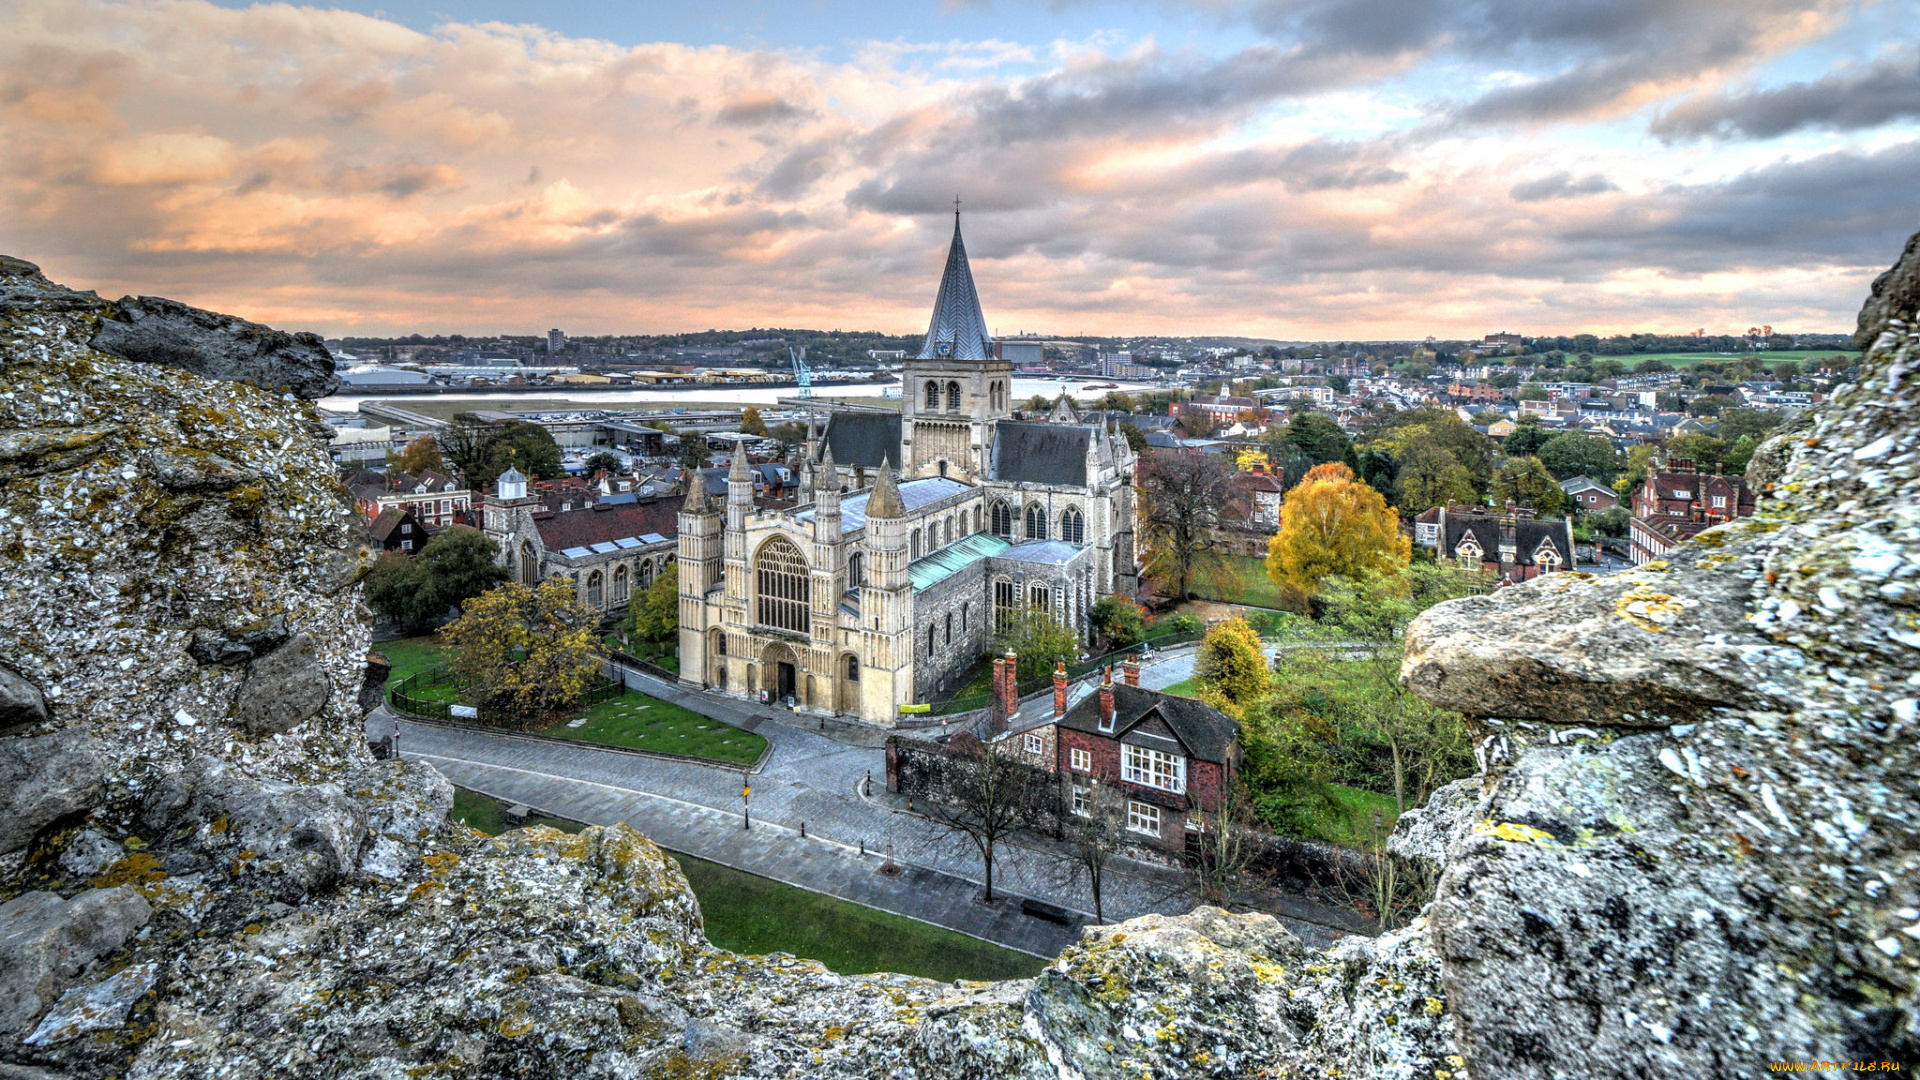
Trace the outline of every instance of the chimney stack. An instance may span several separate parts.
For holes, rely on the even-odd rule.
[[[990,693],[988,723],[989,737],[996,736],[1004,732],[1008,725],[1008,716],[1004,706],[1005,660],[996,656],[992,661],[992,677]]]
[[[1126,685],[1135,687],[1139,686],[1140,666],[1137,656],[1128,655],[1122,662],[1123,677]]]
[[[1056,669],[1053,675],[1053,714],[1056,719],[1063,717],[1066,710],[1068,694],[1068,679],[1063,659],[1057,662]]]
[[[1017,716],[1019,700],[1017,677],[1017,655],[1009,650],[1005,656],[994,661],[995,669],[993,715],[997,722],[995,734],[1005,731],[1011,719]]]
[[[1103,681],[1099,691],[1099,707],[1100,711],[1099,726],[1103,731],[1112,731],[1115,723],[1115,703],[1112,679],[1112,669],[1109,665],[1104,672]]]

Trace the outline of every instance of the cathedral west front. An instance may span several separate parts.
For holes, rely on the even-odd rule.
[[[996,355],[974,286],[956,215],[955,230],[926,338],[917,356],[904,362],[901,411],[821,403],[802,454],[799,501],[788,509],[758,509],[744,455],[736,453],[723,500],[695,484],[678,514],[681,680],[743,698],[891,726],[903,707],[939,697],[991,649],[995,621],[1020,605],[1043,610],[1087,640],[1089,609],[1100,596],[1135,593],[1133,454],[1123,437],[1101,424],[1082,423],[1064,401],[1045,419],[1015,419],[1011,410],[1012,367]]]

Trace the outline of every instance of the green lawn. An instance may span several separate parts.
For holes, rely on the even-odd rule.
[[[784,952],[817,960],[843,976],[889,970],[946,981],[957,979],[990,980],[1033,977],[1048,962],[910,919],[828,897],[684,855],[676,856],[701,902],[708,938],[716,946],[747,955]]]
[[[1333,783],[1330,787],[1335,806],[1318,815],[1315,837],[1339,845],[1364,850],[1370,848],[1392,831],[1398,816],[1394,800],[1391,796]]]
[[[890,971],[947,981],[965,979],[981,981],[1030,977],[1039,973],[1046,961],[906,918],[815,893],[674,852],[699,901],[708,938],[715,946],[748,955],[780,952],[815,959],[842,976]],[[456,787],[452,818],[493,836],[503,831],[504,804],[491,797]],[[581,823],[536,815],[529,822],[578,833]]]
[[[1193,698],[1197,698],[1199,690],[1197,677],[1191,677],[1163,688],[1165,693]]]
[[[1281,603],[1280,594],[1266,574],[1264,560],[1239,556],[1223,556],[1216,566],[1205,567],[1196,573],[1190,585],[1190,591],[1201,598],[1220,602],[1278,609]]]
[[[595,705],[585,714],[586,724],[571,728],[563,721],[546,730],[544,734],[604,744],[750,764],[758,760],[766,745],[766,739],[645,694],[632,693]]]
[[[1746,353],[1723,354],[1712,352],[1696,353],[1637,354],[1618,356],[1604,356],[1596,354],[1595,360],[1609,359],[1625,364],[1629,370],[1645,360],[1658,359],[1677,369],[1686,369],[1704,361],[1727,363],[1744,358]],[[1841,367],[1857,361],[1858,355],[1847,349],[1823,349],[1819,350],[1789,350],[1771,351],[1754,354],[1763,364],[1770,365],[1777,362],[1790,360],[1798,362],[1835,357],[1841,358]]]
[[[370,650],[385,656],[393,664],[387,686],[424,669],[437,666],[445,662],[448,650],[436,637],[429,635],[395,640],[373,645]]]
[[[674,655],[675,647],[674,642],[654,643],[635,641],[630,644],[621,640],[619,633],[615,632],[605,636],[604,643],[610,648],[625,652],[636,658],[659,666],[677,674],[680,670],[678,657]]]

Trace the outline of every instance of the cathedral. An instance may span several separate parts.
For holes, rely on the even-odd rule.
[[[955,229],[926,337],[917,356],[904,362],[901,410],[817,402],[800,464],[800,498],[790,509],[758,509],[744,454],[735,454],[724,501],[696,483],[678,513],[681,680],[743,698],[892,726],[905,706],[935,699],[989,652],[997,620],[1020,605],[1043,610],[1087,639],[1090,606],[1103,595],[1136,593],[1132,451],[1122,437],[1105,425],[1083,423],[1064,399],[1044,418],[1015,419],[1011,409],[1012,367],[997,356],[976,292],[956,214]]]

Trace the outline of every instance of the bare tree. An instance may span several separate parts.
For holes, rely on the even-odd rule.
[[[1173,582],[1175,595],[1184,599],[1197,566],[1212,556],[1220,523],[1235,517],[1237,494],[1232,482],[1235,470],[1218,456],[1181,453],[1155,453],[1146,458],[1139,469],[1138,486],[1141,496],[1141,518],[1152,549],[1150,571]]]
[[[1086,871],[1094,905],[1096,922],[1104,922],[1103,895],[1104,873],[1110,858],[1124,848],[1125,798],[1114,786],[1089,777],[1085,785],[1075,784],[1069,794],[1069,813],[1063,817],[1063,832],[1075,858]]]
[[[1189,813],[1189,821],[1199,825],[1198,841],[1190,845],[1187,859],[1192,887],[1197,895],[1208,903],[1221,904],[1226,900],[1233,884],[1237,882],[1253,854],[1251,847],[1245,842],[1245,798],[1241,785],[1230,778],[1224,785],[1217,800],[1210,806],[1197,804]]]
[[[982,859],[985,879],[984,902],[992,903],[996,847],[1046,818],[1056,797],[1051,775],[1008,755],[999,754],[970,736],[960,736],[950,746],[945,781],[937,798],[929,801],[929,817],[937,824],[969,838]]]

